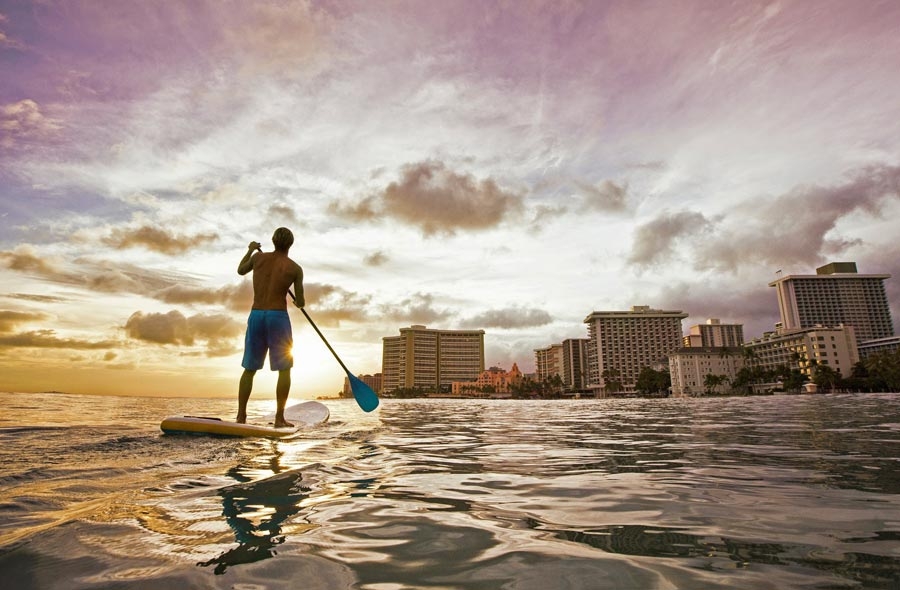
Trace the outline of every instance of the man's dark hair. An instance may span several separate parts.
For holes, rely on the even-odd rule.
[[[275,249],[281,251],[287,251],[292,245],[294,241],[294,237],[291,231],[284,227],[280,227],[274,231],[272,239]]]

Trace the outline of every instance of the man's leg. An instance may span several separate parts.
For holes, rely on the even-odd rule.
[[[285,420],[284,415],[284,411],[291,384],[291,368],[279,371],[278,379],[276,387],[276,398],[277,404],[275,424],[275,428],[284,427],[289,427],[294,425]]]
[[[246,423],[246,413],[248,401],[252,390],[254,376],[256,371],[249,370],[245,369],[240,379],[239,386],[239,407],[236,422],[239,423]]]

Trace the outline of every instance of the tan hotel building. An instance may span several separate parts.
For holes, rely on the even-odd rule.
[[[445,390],[449,392],[453,382],[475,381],[484,370],[484,330],[441,330],[429,329],[422,325],[414,325],[408,328],[400,328],[400,336],[383,337],[383,361],[382,366],[383,392],[389,392],[401,388],[420,388],[435,392]]]
[[[814,375],[815,365],[827,365],[845,377],[850,376],[853,366],[860,361],[854,327],[844,325],[831,327],[819,326],[792,330],[780,328],[774,332],[767,332],[762,337],[745,342],[743,346],[752,354],[747,363],[769,370],[785,366],[790,369],[797,368],[805,375],[810,378]]]

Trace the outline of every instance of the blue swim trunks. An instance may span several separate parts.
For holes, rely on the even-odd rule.
[[[242,368],[254,371],[262,369],[268,351],[270,366],[271,371],[279,371],[289,369],[293,366],[291,322],[287,311],[279,310],[262,310],[252,309],[248,318],[247,328],[245,338],[245,349],[242,362]]]

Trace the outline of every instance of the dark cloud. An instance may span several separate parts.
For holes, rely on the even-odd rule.
[[[848,175],[846,182],[835,186],[799,186],[776,198],[768,200],[756,199],[741,204],[724,217],[714,237],[699,243],[696,263],[698,268],[733,269],[750,262],[767,264],[775,268],[794,265],[813,267],[826,258],[842,254],[848,247],[862,243],[858,236],[844,237],[831,233],[842,219],[858,212],[879,216],[888,202],[900,198],[900,166],[879,166],[861,168]]]
[[[756,280],[751,277],[740,280],[681,282],[665,286],[653,298],[655,308],[681,310],[690,315],[682,322],[685,334],[691,326],[704,323],[710,318],[718,318],[724,323],[732,323],[743,324],[745,340],[761,336],[764,331],[771,331],[780,319],[776,293],[774,289],[767,286],[767,280],[762,277]]]
[[[471,329],[484,328],[512,329],[538,327],[550,324],[553,320],[549,313],[543,310],[531,308],[510,307],[504,309],[488,310],[462,322],[462,327]]]
[[[354,204],[343,204],[336,201],[331,202],[327,208],[328,213],[334,215],[356,221],[373,221],[381,218],[383,213],[379,210],[376,197],[367,197]]]
[[[22,293],[13,293],[5,295],[7,298],[18,299],[43,303],[58,303],[68,301],[68,298],[57,296]]]
[[[621,186],[610,180],[605,180],[595,185],[583,183],[576,183],[584,199],[584,206],[588,209],[606,212],[620,212],[625,210],[627,206],[627,198],[628,188],[627,184]]]
[[[366,256],[364,259],[364,263],[368,266],[376,267],[381,266],[387,262],[388,262],[389,258],[384,252],[379,250]]]
[[[409,325],[414,324],[427,324],[435,322],[445,321],[454,315],[453,311],[436,309],[434,305],[434,296],[426,293],[416,293],[400,301],[389,304],[381,304],[380,308],[384,318],[391,322]]]
[[[687,255],[692,255],[695,268],[699,270],[722,270],[734,272],[747,265],[764,266],[779,268],[797,266],[812,268],[827,260],[841,256],[852,247],[866,244],[863,237],[839,235],[838,223],[845,218],[861,212],[874,216],[881,216],[887,203],[900,198],[900,166],[867,166],[852,172],[844,183],[834,186],[803,185],[771,199],[756,198],[736,205],[720,216],[710,219],[698,212],[684,211],[673,215],[665,212],[652,221],[637,228],[629,261],[641,267],[648,267],[666,262],[674,256],[676,243],[681,242]]]
[[[171,285],[152,293],[152,297],[169,304],[188,304],[223,305],[228,309],[235,311],[245,311],[250,309],[253,299],[252,281],[246,280],[236,284],[212,288],[208,287],[197,287],[193,285],[179,284]]]
[[[365,320],[367,316],[366,309],[369,304],[371,297],[328,284],[306,283],[303,288],[308,310],[318,325],[338,325],[343,321],[360,322]],[[247,313],[252,306],[253,296],[252,282],[247,279],[236,284],[217,287],[199,287],[187,284],[174,284],[150,293],[153,298],[174,305],[222,305],[229,310],[241,313]]]
[[[301,226],[305,225],[298,218],[293,208],[288,205],[282,204],[277,204],[269,207],[268,212],[269,219],[273,221],[274,225],[279,226]]]
[[[337,286],[326,284],[311,283],[304,285],[304,293],[308,312],[317,324],[337,326],[343,321],[360,322],[366,320],[368,315],[366,310],[372,297],[347,290]]]
[[[23,245],[11,251],[0,251],[0,265],[12,270],[38,277],[51,282],[103,293],[131,293],[155,298],[170,303],[204,303],[212,305],[223,303],[229,308],[239,310],[248,308],[252,299],[252,286],[247,281],[235,286],[226,286],[213,289],[196,287],[197,280],[192,276],[179,273],[155,271],[124,263],[106,260],[76,259],[69,262],[64,270],[57,261],[50,261],[38,255],[31,246]],[[19,294],[12,297],[44,302],[57,302],[65,299],[44,296]]]
[[[650,222],[637,227],[628,261],[641,267],[650,267],[661,263],[669,259],[673,253],[676,242],[685,237],[709,231],[713,224],[701,214],[695,212],[683,211],[676,213],[664,212]]]
[[[473,176],[452,171],[441,162],[427,161],[408,165],[403,168],[400,181],[389,184],[384,190],[375,196],[368,197],[353,205],[331,204],[328,211],[343,217],[358,220],[373,220],[386,216],[420,228],[426,236],[441,234],[451,235],[460,230],[486,230],[497,226],[522,207],[522,196],[501,189],[493,179],[477,180]]]
[[[109,340],[97,341],[91,341],[68,338],[60,338],[56,336],[54,330],[45,329],[16,334],[0,336],[0,347],[19,347],[42,348],[77,349],[86,350],[115,348],[121,346],[119,342]]]
[[[896,334],[896,328],[900,327],[900,246],[895,241],[893,245],[878,250],[858,259],[858,268],[861,273],[881,274],[883,273],[890,274],[891,278],[885,281],[885,289],[891,311]]]
[[[0,252],[0,262],[7,268],[11,270],[28,273],[34,273],[40,275],[51,276],[59,272],[57,268],[45,259],[37,254],[33,247],[26,245],[19,245],[14,250]]]
[[[148,226],[144,226],[134,229],[115,229],[110,236],[103,239],[104,243],[112,247],[119,249],[138,247],[144,247],[150,250],[166,254],[179,254],[204,244],[216,241],[218,238],[217,234],[212,233],[192,235],[178,235],[159,228]]]
[[[47,319],[49,315],[39,312],[24,312],[4,310],[0,310],[0,332],[11,332],[16,325]]]
[[[135,312],[128,319],[124,327],[127,335],[134,339],[160,344],[192,346],[198,341],[206,341],[211,349],[234,348],[230,341],[243,333],[243,325],[224,314],[199,314],[187,317],[177,310],[173,310],[167,313],[151,313]]]

